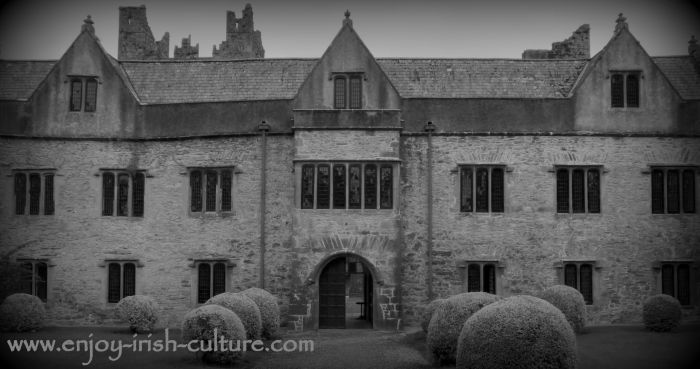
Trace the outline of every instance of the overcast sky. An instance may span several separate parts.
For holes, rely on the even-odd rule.
[[[59,59],[79,33],[80,27],[87,14],[91,14],[95,24],[96,33],[107,52],[116,57],[118,30],[118,6],[146,5],[149,24],[158,41],[166,31],[170,32],[171,57],[173,47],[191,33],[193,44],[200,44],[200,56],[211,56],[212,47],[225,39],[226,10],[233,10],[239,18],[247,1],[253,5],[255,28],[261,31],[267,58],[320,57],[339,29],[346,9],[350,9],[355,29],[373,54],[377,57],[439,57],[520,58],[523,49],[549,49],[552,42],[564,40],[583,23],[591,25],[591,51],[594,55],[608,42],[612,34],[618,13],[624,13],[631,31],[650,55],[685,55],[691,33],[700,39],[700,9],[689,0],[541,0],[529,1],[407,0],[248,0],[187,0],[11,0],[2,2],[0,10],[0,59]]]

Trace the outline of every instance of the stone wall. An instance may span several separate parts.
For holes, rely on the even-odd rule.
[[[146,13],[146,9],[144,5],[137,7],[119,7],[119,27],[118,60],[141,60],[168,59],[169,51],[169,34],[167,31],[160,41],[156,41],[148,24]]]
[[[582,24],[577,30],[573,32],[572,36],[562,41],[552,43],[552,50],[540,49],[527,49],[522,54],[522,59],[586,59],[590,58],[590,26],[587,24]]]

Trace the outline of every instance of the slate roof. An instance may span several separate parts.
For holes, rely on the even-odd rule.
[[[56,61],[10,61],[0,60],[0,100],[27,100],[38,86],[48,74]]]
[[[700,72],[694,65],[693,59],[689,56],[671,56],[667,57],[651,57],[655,64],[660,68],[662,72],[668,79],[673,86],[679,93],[683,99],[690,100],[695,100],[700,99]]]
[[[257,60],[231,60],[227,61],[211,60],[184,61],[142,62],[120,62],[141,102],[150,104],[212,102],[290,99],[294,98],[299,88],[317,61],[316,59],[259,59]]]
[[[586,60],[533,60],[511,59],[376,59],[403,98],[566,98],[587,62]]]

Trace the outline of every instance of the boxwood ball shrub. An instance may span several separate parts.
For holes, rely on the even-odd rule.
[[[465,323],[460,333],[456,360],[457,368],[484,369],[508,368],[521,369],[546,369],[551,368],[562,369],[575,368],[577,363],[577,347],[575,333],[562,312],[547,301],[531,296],[513,296],[493,303],[476,312]]]
[[[158,320],[158,305],[153,298],[143,295],[135,295],[125,297],[119,301],[116,308],[117,316],[121,319],[128,322],[132,331],[140,333],[147,332],[151,332]]]
[[[0,306],[0,325],[2,329],[16,332],[31,331],[39,329],[43,327],[46,317],[46,312],[44,304],[38,297],[23,293],[17,293],[7,296]]]
[[[250,288],[241,292],[254,301],[258,307],[261,315],[262,323],[262,337],[266,339],[270,339],[274,337],[280,325],[280,312],[276,297],[264,290],[259,288]]]
[[[423,331],[427,333],[429,323],[434,313],[438,306],[442,304],[446,299],[439,298],[432,301],[423,307],[421,314],[421,327]]]
[[[205,362],[224,364],[231,364],[237,359],[243,356],[244,352],[243,347],[246,336],[246,331],[240,319],[235,313],[228,309],[218,305],[204,305],[190,311],[185,315],[182,327],[182,332],[183,340],[187,342],[192,340],[203,341],[203,343],[197,343],[195,348],[204,350],[202,358]],[[225,339],[225,346],[226,350],[221,350],[220,336]],[[214,330],[217,329],[217,342],[214,342]]]
[[[427,338],[427,343],[430,354],[431,353],[436,364],[441,365],[450,363],[454,363],[458,340],[462,327],[469,317],[477,311],[486,306],[500,299],[497,295],[481,292],[471,292],[455,295],[443,301],[436,309],[428,325]]]
[[[536,296],[550,303],[556,307],[562,312],[573,329],[577,333],[582,331],[585,325],[585,301],[581,293],[574,288],[564,285],[555,285],[544,290]]]
[[[217,295],[209,299],[206,303],[206,305],[215,304],[226,308],[234,312],[240,319],[246,331],[246,335],[248,339],[256,339],[260,338],[262,329],[262,324],[260,311],[256,303],[246,295],[241,293],[226,292]]]
[[[643,304],[643,320],[646,328],[653,331],[662,332],[670,331],[679,325],[682,315],[680,302],[675,298],[671,296],[663,294],[659,294],[650,297],[645,300]]]

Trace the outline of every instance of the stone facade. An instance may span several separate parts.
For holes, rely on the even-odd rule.
[[[296,330],[318,329],[327,294],[320,291],[324,274],[333,261],[352,258],[371,279],[364,296],[374,329],[398,329],[417,324],[419,309],[432,299],[467,291],[469,264],[494,264],[495,293],[502,296],[531,293],[564,281],[565,262],[592,264],[590,318],[592,324],[640,322],[642,300],[662,291],[662,262],[689,265],[690,300],[683,312],[689,318],[697,318],[700,301],[700,217],[697,212],[700,168],[700,86],[692,41],[689,57],[649,57],[621,20],[607,46],[593,59],[502,60],[498,59],[375,59],[360,39],[347,13],[337,36],[320,59],[143,61],[113,60],[103,51],[89,17],[71,48],[57,62],[2,61],[0,72],[0,259],[12,262],[34,261],[47,263],[47,308],[54,324],[114,324],[114,303],[108,301],[109,262],[135,263],[135,293],[153,296],[163,309],[163,326],[178,326],[184,314],[198,305],[199,263],[220,262],[225,265],[224,290],[237,291],[258,285],[279,298],[284,323]],[[560,213],[557,207],[557,171],[561,167],[595,167],[599,172],[600,212]],[[461,167],[496,166],[503,169],[503,211],[473,212],[461,209]],[[144,174],[144,216],[102,215],[106,192],[103,171]],[[673,167],[692,173],[682,189],[696,207],[674,214],[652,212],[652,171],[658,167]],[[231,211],[192,211],[193,169],[231,172]],[[319,179],[304,182],[309,168],[363,168],[361,202],[350,207],[352,182],[342,177],[328,198],[344,198],[337,204],[321,207]],[[18,213],[22,199],[47,201],[46,189],[20,191],[18,175],[37,172],[53,174],[53,215]],[[642,74],[638,107],[611,108],[611,71],[630,70]],[[365,168],[382,167],[388,180],[375,187],[385,205],[365,201],[373,196]],[[252,12],[248,6],[241,20],[230,14],[231,33],[253,35]],[[95,78],[95,110],[84,109],[82,87]],[[122,15],[144,15],[144,8],[122,8]],[[211,198],[221,202],[225,190],[218,186]],[[349,109],[347,101],[353,99],[361,107]],[[79,110],[66,108],[79,99]]]
[[[222,42],[218,48],[214,44],[212,55],[214,59],[241,59],[264,58],[264,50],[262,46],[261,33],[254,29],[253,13],[251,5],[247,4],[243,11],[243,16],[237,19],[234,11],[227,11],[226,34],[226,40]]]

